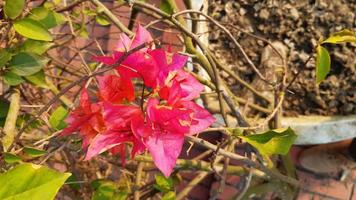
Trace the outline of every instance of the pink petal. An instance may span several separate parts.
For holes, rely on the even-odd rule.
[[[136,106],[124,105],[114,105],[107,102],[104,102],[104,113],[103,113],[107,128],[110,129],[119,129],[127,127],[131,126],[130,125],[131,120],[136,116],[141,114],[141,112],[140,108]]]
[[[90,123],[84,123],[80,128],[80,134],[83,138],[82,143],[82,148],[85,149],[87,148],[92,140],[98,133],[98,132],[94,130]]]
[[[91,113],[91,104],[90,102],[88,93],[86,88],[84,87],[82,90],[80,98],[80,106],[84,111],[86,113]]]
[[[134,88],[130,79],[125,79],[115,75],[105,75],[107,76],[97,77],[99,82],[100,92],[100,96],[106,101],[108,101],[114,103],[120,103],[126,100],[126,101],[130,101],[134,100],[135,96],[134,95]]]
[[[191,122],[190,111],[184,108],[178,108],[169,106],[161,105],[157,105],[157,99],[150,99],[147,105],[147,116],[155,125],[155,129],[161,129],[162,132],[167,131],[171,131],[171,132],[184,134],[189,132],[189,126]]]
[[[188,59],[188,57],[180,54],[175,53],[174,55],[173,53],[172,61],[169,67],[170,71],[177,70],[183,68],[186,63]]]
[[[68,135],[76,131],[78,131],[81,126],[90,119],[91,115],[83,115],[83,113],[81,113],[80,108],[75,109],[77,110],[72,111],[65,121],[68,125],[65,129],[63,129],[60,135],[63,136]]]
[[[119,35],[120,39],[117,45],[114,49],[114,51],[123,52],[127,52],[129,49],[130,51],[131,41],[130,39],[126,34],[122,33]]]
[[[131,128],[133,132],[133,133],[138,140],[142,141],[146,138],[152,135],[153,134],[153,130],[151,126],[151,122],[149,121],[145,123],[144,117],[141,113],[141,115],[138,115],[132,119],[131,124]]]
[[[97,155],[104,152],[109,149],[110,149],[127,141],[129,141],[129,137],[119,132],[113,132],[115,131],[111,132],[108,132],[103,134],[99,134],[91,141],[86,154],[85,160],[88,160]]]
[[[144,82],[146,86],[153,88],[155,88],[157,84],[157,78],[159,71],[159,67],[155,61],[150,55],[144,52],[135,52],[126,58],[124,62],[117,69],[119,73],[122,77],[129,78],[134,78],[134,77],[143,79]],[[119,53],[117,53],[117,56],[119,56]]]
[[[180,154],[184,140],[184,136],[180,134],[157,134],[157,135],[150,137],[146,142],[147,147],[153,158],[155,164],[160,171],[167,177],[169,177],[176,163],[177,158]]]
[[[200,95],[200,94],[204,89],[204,85],[203,85],[199,82],[191,75],[183,70],[178,70],[174,72],[173,72],[168,76],[172,79],[170,80],[166,80],[166,82],[165,86],[163,86],[159,92],[160,97],[164,99],[168,100],[168,104],[172,105],[176,103],[178,101],[188,101],[192,100]]]
[[[148,52],[152,57],[155,61],[159,67],[159,73],[157,78],[160,86],[164,84],[169,73],[169,72],[180,69],[184,66],[187,61],[188,57],[178,54],[174,54],[168,53],[162,49],[155,49],[149,52]]]
[[[196,78],[189,74],[189,73],[182,70],[178,70],[175,78],[180,84],[180,86],[182,90],[182,101],[187,101],[192,100],[200,95],[200,94],[204,89],[204,85],[202,85],[198,80],[197,82]]]
[[[112,65],[116,63],[117,62],[117,58],[114,56],[93,56],[93,60],[103,63],[106,65]]]
[[[214,123],[216,119],[205,109],[201,107],[197,104],[191,101],[187,101],[185,102],[179,102],[179,105],[185,107],[183,108],[189,109],[193,111],[192,120],[190,127],[189,135],[193,135],[203,131],[204,130]]]
[[[145,43],[153,41],[152,40],[152,38],[150,34],[145,28],[140,25],[139,24],[137,30],[136,28],[136,33],[134,37],[131,45],[131,49],[132,49],[140,45]]]
[[[144,152],[146,149],[146,147],[142,141],[136,138],[134,138],[133,141],[133,147],[131,153],[131,157],[134,158],[136,154],[140,154]]]

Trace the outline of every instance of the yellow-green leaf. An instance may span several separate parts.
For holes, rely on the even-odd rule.
[[[54,45],[54,43],[52,42],[41,41],[29,39],[27,39],[20,48],[20,51],[25,52],[29,52],[34,53],[40,55],[41,55],[44,53]]]
[[[316,80],[317,84],[319,84],[325,79],[327,75],[330,71],[330,66],[331,62],[330,60],[330,56],[328,52],[325,48],[320,45],[318,45],[317,49],[316,68]]]
[[[66,127],[66,122],[65,124],[64,120],[67,116],[69,112],[63,107],[61,106],[59,106],[51,115],[49,119],[49,122],[53,129],[60,130]]]
[[[154,187],[160,191],[163,192],[168,192],[173,189],[173,179],[171,177],[167,178],[161,175],[156,175],[155,178],[156,183],[155,183]]]
[[[99,14],[95,17],[97,23],[103,26],[111,25],[110,24],[110,22],[105,15]]]
[[[10,53],[5,49],[0,49],[0,68],[4,66],[11,58],[12,57],[11,53]]]
[[[176,199],[176,195],[174,191],[170,191],[166,193],[165,193],[162,198],[162,200],[175,200]]]
[[[28,80],[28,81],[36,86],[47,89],[49,88],[48,83],[47,85],[45,74],[43,70],[40,70],[40,71],[34,74],[29,76],[25,76],[25,79]]]
[[[36,40],[47,41],[52,41],[53,39],[50,33],[38,22],[34,20],[29,18],[27,18],[20,20],[16,21],[13,25],[16,32],[25,37],[28,38]]]
[[[25,147],[23,150],[28,156],[33,157],[39,157],[46,154],[47,152],[43,150],[38,149],[30,147]]]
[[[18,165],[12,169],[0,175],[0,199],[7,200],[22,200],[26,199],[31,200],[50,200],[54,199],[56,194],[65,181],[71,174],[69,173],[62,173],[48,168],[44,166],[26,163]]]
[[[10,71],[4,74],[4,79],[5,83],[11,86],[15,86],[20,84],[25,81],[22,77]]]
[[[37,21],[43,25],[46,29],[49,29],[62,24],[66,22],[67,20],[63,15],[56,12],[48,9],[44,7],[38,7],[31,10],[31,15],[30,13],[29,18]]]
[[[20,76],[29,76],[36,73],[40,71],[48,61],[46,58],[30,53],[21,52],[12,57],[11,62],[10,60],[9,65],[11,72],[12,72]]]
[[[355,42],[356,44],[356,36],[351,30],[345,29],[344,30],[337,32],[333,34],[328,38],[321,43],[329,43],[338,44],[344,42]]]
[[[162,2],[161,0],[161,3],[159,7],[161,11],[162,11],[168,14],[173,14],[174,12],[174,5],[172,5],[172,1],[167,0],[163,0]]]
[[[7,16],[12,19],[14,19],[19,16],[22,12],[24,8],[25,4],[25,0],[6,0],[5,2],[4,11],[6,15]]]
[[[260,134],[256,134],[245,136],[240,136],[243,140],[255,147],[262,155],[266,155],[279,154],[284,155],[288,153],[290,148],[297,136],[292,129],[288,127],[288,128],[277,129],[268,131]]]
[[[91,185],[95,190],[95,191],[92,196],[92,200],[123,200],[127,199],[128,193],[125,191],[120,191],[118,185],[114,182],[106,180],[96,180],[92,182]]]
[[[4,161],[9,164],[17,163],[22,161],[21,158],[14,154],[10,153],[4,153]]]

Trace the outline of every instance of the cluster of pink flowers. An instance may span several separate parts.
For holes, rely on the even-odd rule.
[[[124,163],[127,143],[132,145],[131,157],[148,150],[152,156],[155,164],[166,177],[170,175],[181,151],[184,140],[184,136],[197,134],[211,125],[216,120],[210,113],[193,101],[205,88],[191,75],[182,69],[187,61],[187,57],[179,54],[165,51],[161,49],[156,49],[151,45],[131,54],[116,68],[116,74],[105,75],[97,78],[99,86],[96,103],[90,100],[87,89],[82,90],[79,107],[73,110],[67,119],[68,127],[62,131],[62,136],[78,131],[83,138],[83,147],[86,151],[86,160],[107,150],[113,153],[119,153]],[[124,34],[120,35],[121,39],[111,56],[98,56],[94,59],[108,65],[115,64],[125,52],[138,46],[152,41],[152,37],[147,30],[139,26],[132,40]],[[151,93],[142,96],[142,88],[135,93],[135,87],[132,80],[142,80],[144,87]]]

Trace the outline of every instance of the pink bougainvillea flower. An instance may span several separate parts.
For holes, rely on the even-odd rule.
[[[106,102],[105,101],[103,105],[104,111],[104,117],[106,124],[107,128],[113,130],[119,130],[123,128],[129,128],[131,125],[131,120],[137,116],[142,114],[140,107],[132,105],[122,105],[124,104],[118,105],[114,105],[110,103]]]
[[[171,173],[175,165],[177,159],[181,151],[184,140],[184,135],[181,133],[176,133],[165,130],[160,128],[158,123],[149,122],[148,118],[146,122],[143,116],[137,116],[132,122],[132,130],[137,138],[142,138],[143,142],[152,156],[154,162],[157,167],[167,178]]]
[[[148,100],[146,118],[139,116],[132,120],[132,125],[131,123],[132,130],[137,138],[141,138],[151,154],[156,165],[166,177],[170,175],[175,165],[177,159],[181,151],[185,135],[191,135],[203,130],[212,124],[215,120],[208,112],[193,102],[179,102],[173,106],[167,105],[160,105],[158,99],[152,98]]]
[[[176,163],[177,158],[180,154],[183,145],[184,139],[184,138],[181,134],[173,133],[167,133],[165,134],[156,134],[150,137],[146,140],[146,145],[148,149],[151,154],[156,166],[157,166],[166,177],[169,177]]]
[[[194,102],[192,101],[180,101],[175,104],[176,107],[186,109],[191,112],[191,123],[190,121],[189,131],[187,135],[193,135],[203,131],[216,121],[216,119],[205,109],[200,106]]]
[[[186,63],[189,57],[175,53],[171,53],[167,52],[162,49],[156,49],[149,52],[149,53],[156,62],[159,67],[159,71],[158,78],[157,76],[159,86],[163,86],[164,85],[166,80],[169,73],[169,72],[177,70],[183,68],[183,67]]]
[[[120,34],[120,39],[113,51],[114,51],[112,55],[110,56],[94,56],[94,59],[107,65],[111,65],[115,64],[124,53],[132,49],[145,43],[152,42],[153,40],[150,34],[145,28],[140,25],[139,25],[134,36],[132,40],[125,34],[123,33]],[[138,51],[139,52],[134,52],[134,54],[141,54],[146,52],[149,48],[143,48]],[[132,61],[127,63],[129,64],[133,62]],[[137,55],[132,57],[137,57]]]
[[[127,57],[116,69],[122,78],[129,79],[136,78],[140,78],[144,81],[145,85],[152,88],[156,86],[158,81],[157,78],[159,71],[159,67],[149,54],[145,52],[134,52]],[[98,56],[94,57],[94,59],[107,65],[112,65],[116,63],[124,53],[122,52],[117,52],[112,56]]]
[[[113,103],[121,103],[125,101],[129,102],[134,100],[135,98],[133,85],[130,79],[121,78],[121,77],[114,75],[106,75],[101,77],[97,77],[99,82],[99,94],[102,100],[110,102]]]
[[[126,79],[137,78],[142,78],[146,86],[150,87],[154,87],[157,83],[157,77],[159,69],[155,61],[147,52],[150,48],[143,48],[138,51],[131,54],[125,59],[117,69],[120,75]],[[146,29],[139,25],[136,31],[135,35],[131,41],[128,36],[124,34],[119,35],[121,39],[114,50],[113,55],[109,56],[95,56],[94,59],[107,65],[113,65],[124,55],[126,51],[130,50],[145,43],[152,42],[152,38],[150,34]]]
[[[183,134],[188,132],[190,123],[191,115],[190,111],[184,108],[185,107],[180,107],[180,108],[167,105],[159,105],[159,100],[154,98],[150,98],[148,101],[146,114],[148,118],[153,124],[154,125],[156,124],[155,130],[170,131]]]
[[[120,154],[123,166],[125,164],[126,152],[126,144],[131,143],[133,146],[131,153],[131,157],[134,157],[138,153],[142,153],[146,148],[143,143],[139,140],[132,134],[131,130],[111,130],[101,134],[97,134],[92,140],[88,148],[85,159],[88,160],[95,156],[108,150],[114,154]]]
[[[101,111],[101,105],[97,103],[95,104],[90,102],[88,93],[85,87],[82,91],[80,99],[80,106],[71,112],[69,116],[66,120],[68,127],[64,129],[61,133],[61,135],[67,135],[72,133],[78,130],[83,138],[83,148],[87,147],[92,139],[99,133],[105,129],[105,125]]]
[[[114,51],[121,52],[125,52],[141,45],[145,43],[152,42],[153,40],[150,34],[145,28],[140,25],[138,25],[134,36],[132,40],[125,34],[123,33],[120,34],[120,40],[114,50]],[[144,51],[148,49],[144,48],[139,51]]]
[[[197,81],[192,75],[182,69],[188,58],[182,55],[161,49],[154,49],[153,45],[139,50],[126,57],[116,68],[118,75],[106,75],[97,78],[99,82],[98,103],[91,103],[86,90],[83,90],[79,107],[73,111],[68,119],[69,126],[61,133],[65,135],[78,130],[84,139],[83,147],[87,148],[86,160],[105,151],[109,151],[114,154],[119,154],[124,164],[126,157],[126,148],[128,144],[132,145],[131,157],[148,149],[156,165],[166,177],[171,174],[182,148],[185,136],[199,133],[214,123],[215,119],[209,112],[192,101],[204,90],[204,86]],[[132,39],[124,34],[119,35],[121,39],[113,51],[112,56],[98,56],[94,59],[108,65],[113,65],[123,58],[125,52],[145,43],[152,41],[151,34],[140,25]],[[143,95],[145,99],[141,99],[141,107],[136,105],[133,78],[141,79],[146,86],[150,88],[148,96]]]
[[[107,127],[107,131],[97,135],[92,141],[88,148],[86,159],[91,159],[92,157],[110,149],[112,150],[112,153],[120,153],[124,163],[125,155],[125,148],[124,144],[129,143],[133,144],[132,155],[133,157],[136,153],[140,153],[144,151],[145,147],[140,140],[137,139],[133,134],[131,130],[131,120],[137,116],[142,114],[140,108],[136,106],[126,105],[113,105],[105,101],[103,105],[104,109],[104,119]]]
[[[163,86],[159,92],[161,98],[168,100],[169,104],[173,104],[178,101],[188,101],[192,100],[200,95],[200,93],[204,90],[204,86],[199,82],[191,75],[183,70],[177,70],[175,71],[170,73],[170,76],[166,79],[164,87]]]

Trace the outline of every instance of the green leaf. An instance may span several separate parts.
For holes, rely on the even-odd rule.
[[[43,150],[38,149],[29,147],[24,147],[23,151],[29,156],[35,158],[35,157],[39,157],[45,155],[47,152]]]
[[[4,153],[4,161],[9,164],[18,163],[18,162],[22,162],[21,158],[14,154],[10,153]]]
[[[49,60],[45,58],[31,53],[19,52],[21,53],[16,54],[11,60],[9,64],[11,71],[16,74],[22,76],[28,76],[36,73],[40,71],[48,61]]]
[[[64,108],[61,106],[59,106],[51,115],[49,119],[49,122],[53,129],[60,130],[66,127],[67,124],[64,121],[64,120],[67,116],[69,112]]]
[[[288,128],[284,128],[280,129],[270,130],[266,132],[259,134],[250,135],[246,136],[239,136],[248,143],[255,147],[263,155],[281,154],[284,155],[288,153],[290,148],[297,136],[294,132],[289,126]]]
[[[110,24],[110,22],[105,15],[102,15],[100,14],[95,17],[97,23],[103,26],[111,25]]]
[[[64,182],[72,188],[78,190],[80,189],[80,183],[79,185],[77,177],[73,174],[66,180],[68,181]]]
[[[171,1],[166,0],[162,0],[164,1],[161,1],[161,3],[159,7],[161,8],[159,9],[168,14],[173,14],[174,12],[174,7],[175,6],[171,5]]]
[[[0,49],[0,68],[4,66],[6,64],[7,64],[8,61],[11,60],[12,54],[10,53],[5,49]]]
[[[317,84],[320,84],[326,77],[330,70],[330,66],[331,62],[330,60],[330,56],[328,52],[325,48],[320,45],[318,45],[317,49],[316,68],[316,78]]]
[[[175,200],[176,199],[176,195],[174,191],[170,191],[166,193],[165,193],[162,198],[162,200]]]
[[[10,71],[4,74],[4,79],[5,83],[11,86],[15,86],[20,84],[25,81],[25,80],[21,78],[22,77]]]
[[[48,29],[55,27],[62,24],[66,22],[67,20],[63,15],[56,12],[48,9],[44,7],[38,7],[31,10],[31,15],[30,13],[29,18],[37,21],[42,24],[42,26]]]
[[[80,36],[86,39],[89,39],[89,34],[86,28],[82,29],[80,29],[79,34]]]
[[[96,180],[92,182],[92,186],[95,190],[96,189],[92,197],[92,200],[124,200],[127,198],[128,194],[127,192],[123,191],[118,191],[118,185],[113,182],[105,180]]]
[[[356,37],[354,33],[351,30],[345,29],[344,30],[337,32],[333,34],[328,38],[321,43],[329,43],[338,44],[344,42],[355,42],[356,44]]]
[[[79,37],[80,36],[84,38],[87,39],[89,38],[89,34],[85,25],[81,26],[83,25],[81,24],[74,23],[73,26],[75,30],[75,31],[79,33]]]
[[[2,118],[6,117],[9,109],[10,104],[9,101],[8,101],[4,99],[0,99],[0,118]]]
[[[83,9],[83,14],[85,14],[87,16],[96,16],[97,14],[97,12],[91,9],[85,9],[84,11]]]
[[[90,62],[92,63],[88,63],[89,68],[93,71],[98,67],[98,63],[96,62]]]
[[[157,189],[162,192],[167,192],[171,190],[172,190],[173,186],[173,179],[171,177],[167,178],[161,175],[157,175],[156,177],[155,175],[155,180],[156,182],[154,186]]]
[[[25,77],[26,81],[27,79],[28,81],[36,86],[47,89],[50,87],[47,84],[45,75],[43,70],[40,70],[40,71],[32,75],[28,76]]]
[[[243,135],[243,130],[239,128],[230,128],[226,130],[230,133],[230,134],[236,138],[242,135]]]
[[[21,164],[6,172],[0,175],[0,199],[7,200],[22,200],[26,199],[37,200],[49,200],[54,199],[56,194],[65,181],[71,174],[69,173],[61,173],[43,166],[26,163],[25,164]]]
[[[50,33],[38,22],[32,19],[27,18],[20,20],[16,21],[13,25],[16,32],[25,37],[36,40],[47,41],[52,41],[53,39]]]
[[[16,126],[21,127],[31,119],[32,119],[33,116],[27,113],[25,113],[19,116],[18,117],[16,122]],[[36,119],[38,120],[33,121],[26,130],[26,131],[30,131],[31,129],[35,129],[40,127],[40,126],[44,124],[40,119]]]
[[[44,53],[54,45],[54,43],[50,42],[34,40],[30,39],[27,39],[23,44],[20,49],[20,51],[25,52],[35,53],[36,54],[41,55]]]
[[[22,12],[24,8],[25,4],[25,0],[6,0],[4,8],[5,15],[12,19],[14,19],[19,16]]]

